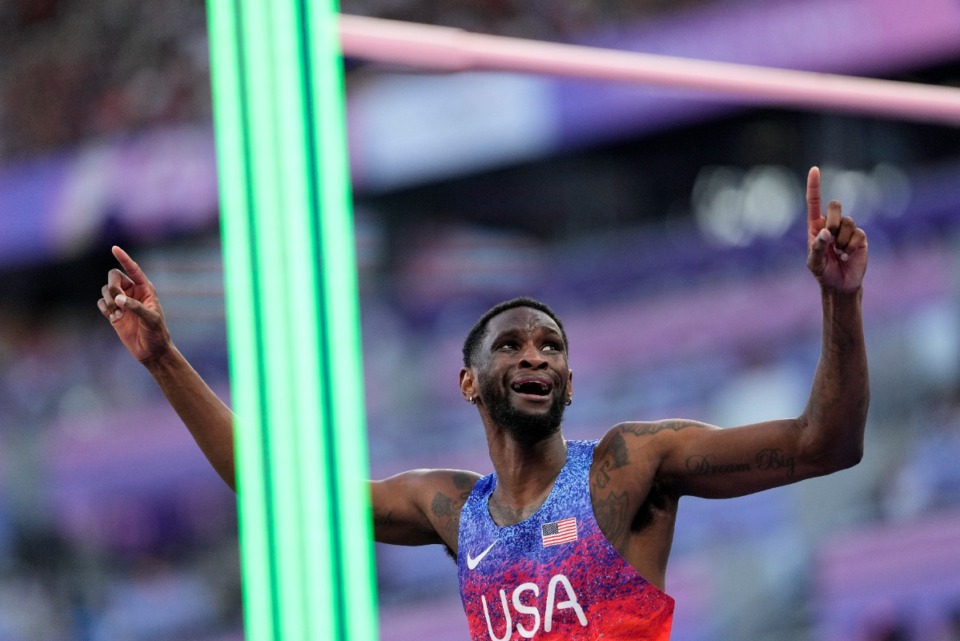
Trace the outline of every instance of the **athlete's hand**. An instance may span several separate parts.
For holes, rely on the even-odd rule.
[[[96,302],[102,315],[108,319],[124,345],[137,360],[146,362],[162,355],[171,348],[171,339],[164,320],[164,316],[154,287],[135,261],[120,247],[114,246],[111,251],[124,270],[113,268],[108,272],[107,283],[101,288],[102,297]]]
[[[808,249],[807,266],[817,279],[824,291],[833,292],[854,292],[861,287],[867,264],[867,240],[865,232],[856,225],[852,218],[842,215],[840,203],[834,200],[828,203],[826,217],[822,215],[819,168],[813,166],[808,175],[806,196],[808,215]]]

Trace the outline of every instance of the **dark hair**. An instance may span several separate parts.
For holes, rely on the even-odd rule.
[[[494,317],[508,310],[520,307],[527,307],[542,312],[551,318],[559,327],[565,346],[567,342],[567,336],[563,325],[556,313],[547,305],[535,299],[528,297],[519,297],[499,303],[485,312],[471,329],[467,335],[462,348],[464,366],[469,367],[473,366],[477,352],[485,335],[489,321]]]

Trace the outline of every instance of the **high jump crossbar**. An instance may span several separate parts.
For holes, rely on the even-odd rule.
[[[437,71],[457,72],[479,70],[542,74],[690,89],[722,93],[740,99],[788,107],[831,109],[960,126],[960,88],[684,58],[473,33],[461,29],[339,14],[339,31],[343,56],[385,63],[407,65]]]

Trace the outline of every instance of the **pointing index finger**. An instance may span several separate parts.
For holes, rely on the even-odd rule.
[[[130,279],[137,285],[145,285],[149,283],[148,279],[138,265],[123,249],[118,246],[113,246],[112,251],[113,255],[118,261]]]
[[[821,197],[820,186],[820,171],[818,167],[812,167],[808,174],[806,195],[808,218],[808,226],[822,219]]]

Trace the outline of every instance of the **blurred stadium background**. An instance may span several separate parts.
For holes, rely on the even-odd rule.
[[[686,416],[727,426],[801,411],[819,348],[819,299],[805,268],[802,185],[808,166],[822,166],[826,198],[838,198],[869,234],[872,254],[864,301],[874,389],[866,456],[861,466],[837,475],[733,501],[683,500],[667,589],[678,599],[675,641],[958,641],[960,629],[960,128],[832,112],[774,109],[688,92],[505,74],[422,74],[347,60],[346,65],[372,474],[379,477],[413,467],[446,466],[490,472],[481,427],[456,390],[460,340],[480,312],[502,298],[531,293],[554,306],[568,325],[578,395],[565,423],[569,437],[594,437],[618,420]],[[158,285],[176,342],[218,391],[229,394],[204,3],[199,0],[2,0],[0,15],[0,641],[233,641],[243,638],[234,498],[206,464],[143,370],[128,357],[94,307],[116,242],[128,248]],[[711,59],[960,86],[960,4],[955,0],[632,0],[482,0],[344,0],[343,12],[462,27],[475,31]],[[440,550],[376,547],[383,641],[466,640],[453,565]]]

